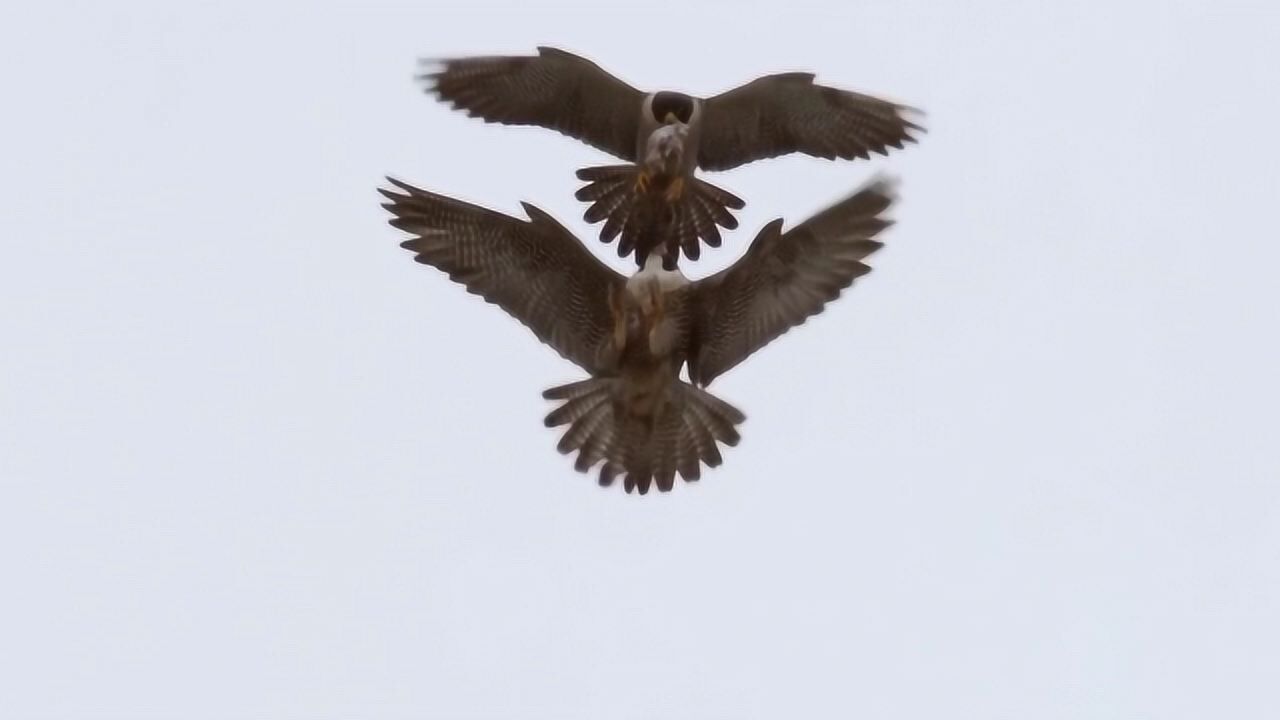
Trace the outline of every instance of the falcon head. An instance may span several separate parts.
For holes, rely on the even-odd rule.
[[[691,123],[695,108],[695,102],[694,98],[686,94],[668,91],[662,91],[653,94],[650,103],[650,109],[655,121],[665,124],[675,121],[686,124]]]

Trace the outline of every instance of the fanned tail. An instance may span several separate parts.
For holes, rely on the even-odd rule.
[[[718,443],[734,447],[741,439],[736,426],[746,419],[739,410],[706,391],[677,379],[672,381],[655,417],[638,417],[628,403],[624,380],[602,376],[552,388],[542,393],[546,399],[564,401],[545,418],[547,427],[568,426],[556,447],[563,455],[578,451],[574,469],[584,473],[601,462],[598,479],[600,486],[610,486],[619,475],[624,476],[624,490],[646,494],[655,482],[661,492],[671,491],[676,474],[691,482],[701,478],[701,464],[714,468],[723,462]]]
[[[635,251],[637,263],[642,266],[650,252],[661,244],[667,244],[667,258],[675,259],[681,251],[692,261],[700,257],[700,240],[713,248],[721,245],[720,227],[734,230],[739,223],[730,211],[744,208],[744,201],[731,193],[695,177],[685,178],[677,200],[667,201],[665,188],[653,187],[646,192],[638,192],[635,185],[641,171],[635,164],[588,167],[577,172],[577,177],[587,183],[575,195],[578,199],[592,204],[583,215],[588,223],[604,222],[599,238],[608,244],[618,237],[618,253],[621,258]]]

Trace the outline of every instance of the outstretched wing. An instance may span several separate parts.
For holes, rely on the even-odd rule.
[[[382,206],[392,213],[391,225],[416,236],[400,244],[416,254],[415,261],[443,270],[454,281],[500,307],[531,329],[539,339],[588,372],[599,371],[599,351],[613,327],[609,305],[610,293],[620,292],[626,280],[592,256],[579,240],[544,212],[526,202],[523,206],[531,220],[525,221],[434,193],[388,178],[401,192],[379,189],[389,201]]]
[[[703,387],[791,328],[801,324],[835,298],[857,278],[871,270],[861,261],[883,245],[873,238],[892,223],[881,215],[892,203],[891,185],[887,180],[877,179],[851,196],[783,234],[780,218],[763,227],[742,259],[727,269],[690,285],[691,345],[689,360],[690,380]]]
[[[815,84],[812,73],[786,73],[763,77],[703,101],[703,129],[698,148],[699,166],[707,170],[726,170],[757,160],[797,152],[828,159],[868,158],[871,152],[887,154],[890,147],[901,149],[904,142],[915,142],[912,132],[924,129],[905,117],[912,109],[870,96]]]
[[[492,56],[441,60],[442,70],[422,75],[428,90],[453,107],[486,121],[514,125],[534,125],[552,129],[629,161],[635,161],[638,129],[644,93],[613,76],[589,60],[555,48],[539,47],[537,56]]]

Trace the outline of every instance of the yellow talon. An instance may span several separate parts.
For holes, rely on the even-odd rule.
[[[648,191],[650,180],[649,175],[647,171],[641,170],[637,176],[634,185],[634,189],[636,193],[641,194],[647,193]]]
[[[679,200],[683,191],[684,181],[683,177],[677,176],[670,183],[665,193],[665,198],[668,202],[673,203]]]

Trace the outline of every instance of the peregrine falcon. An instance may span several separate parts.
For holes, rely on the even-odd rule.
[[[582,169],[577,176],[588,183],[576,196],[592,204],[583,217],[590,223],[605,221],[599,237],[606,243],[621,235],[618,247],[620,257],[634,250],[640,267],[656,244],[667,243],[667,269],[673,267],[681,248],[692,261],[699,257],[699,238],[713,248],[721,245],[718,226],[731,229],[738,224],[730,210],[743,208],[743,200],[694,176],[696,169],[720,172],[757,160],[798,152],[826,159],[852,159],[901,147],[924,129],[910,118],[920,111],[871,96],[816,84],[812,73],[794,72],[767,75],[707,99],[671,91],[644,93],[582,57],[555,48],[539,47],[537,56],[486,56],[425,61],[441,67],[422,76],[427,90],[458,109],[487,122],[547,127],[626,160],[628,164]]]
[[[781,218],[764,225],[741,260],[719,273],[691,283],[681,272],[664,268],[665,245],[656,246],[642,269],[627,278],[602,263],[568,230],[539,208],[523,202],[526,221],[389,179],[395,189],[380,189],[393,226],[414,236],[400,244],[420,263],[432,266],[525,324],[539,339],[591,375],[587,379],[546,390],[544,397],[563,402],[546,417],[547,427],[568,426],[557,447],[564,454],[578,451],[575,468],[584,473],[600,463],[599,482],[606,487],[623,474],[625,491],[671,490],[677,473],[687,481],[699,479],[702,463],[712,468],[722,463],[718,444],[737,445],[743,413],[702,389],[772,340],[816,314],[870,268],[861,261],[883,246],[875,237],[892,222],[882,216],[892,203],[891,183],[881,178],[786,232]],[[686,363],[690,383],[679,378]]]

